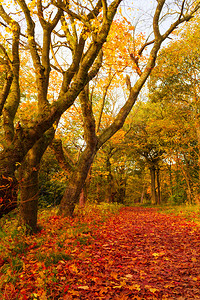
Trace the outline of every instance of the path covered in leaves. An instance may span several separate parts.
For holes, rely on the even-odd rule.
[[[119,214],[112,216],[104,223],[89,219],[83,223],[77,232],[76,236],[70,236],[70,232],[66,230],[65,225],[62,220],[54,218],[50,220],[49,225],[41,235],[41,239],[46,235],[46,241],[37,248],[39,241],[39,236],[32,240],[26,255],[20,254],[23,265],[18,282],[12,284],[12,293],[21,291],[19,299],[61,299],[65,300],[78,299],[103,299],[107,300],[144,299],[200,299],[200,228],[178,217],[161,214],[150,208],[122,208]],[[51,230],[52,226],[56,228],[55,232]],[[11,289],[8,282],[7,290]],[[58,239],[58,229],[60,234]]]
[[[118,216],[109,221],[104,228],[97,233],[97,238],[91,248],[85,248],[84,252],[85,258],[76,262],[77,271],[74,275],[79,285],[76,285],[77,296],[82,294],[81,299],[200,299],[200,229],[176,217],[167,216],[156,212],[156,210],[140,208],[124,208]]]

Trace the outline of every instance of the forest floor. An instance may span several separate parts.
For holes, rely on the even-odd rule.
[[[8,223],[1,232],[0,253],[0,298],[9,300],[24,299],[42,300],[57,299],[63,300],[80,299],[94,300],[99,299],[111,300],[142,299],[191,299],[195,300],[200,299],[200,226],[192,221],[187,220],[179,215],[159,213],[157,209],[140,207],[122,207],[117,213],[110,210],[99,210],[94,208],[73,218],[61,218],[55,215],[47,218],[41,217],[39,222],[43,229],[32,237],[25,236],[21,227],[7,233]]]

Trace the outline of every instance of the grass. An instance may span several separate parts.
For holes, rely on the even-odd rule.
[[[35,289],[32,283],[35,279],[39,291],[45,288],[47,295],[50,282],[60,285],[57,274],[60,270],[58,266],[70,264],[74,269],[73,273],[77,273],[75,264],[77,252],[85,259],[87,255],[84,250],[86,246],[92,245],[98,237],[95,232],[96,228],[103,228],[105,221],[118,213],[122,205],[104,203],[98,204],[87,205],[84,209],[80,210],[76,208],[74,218],[62,218],[57,215],[57,208],[46,209],[40,210],[38,218],[41,231],[31,236],[26,236],[24,228],[18,225],[18,220],[16,215],[7,216],[0,220],[0,299],[13,299],[17,300],[25,299],[20,296],[18,288],[20,280],[28,285],[28,292]],[[174,214],[189,221],[194,222],[200,226],[200,205],[179,205],[175,206],[165,205],[155,207],[160,212],[166,214]],[[41,299],[51,299],[45,296],[40,295]],[[38,279],[38,274],[40,274],[40,279]],[[30,299],[38,299],[33,297]]]
[[[200,225],[200,204],[180,204],[174,205],[166,203],[159,205],[153,205],[150,203],[144,204],[146,203],[142,204],[133,204],[133,206],[145,207],[150,208],[154,208],[158,210],[158,212],[160,212],[166,214],[171,214],[181,217],[179,218],[184,218],[185,220],[194,222],[195,223],[198,225]]]
[[[186,219],[187,221],[191,221],[197,224],[198,225],[200,225],[200,205],[198,204],[192,204],[194,205],[188,204],[184,204],[180,205],[164,205],[158,206],[158,211],[167,214],[173,214],[182,218]]]
[[[19,295],[19,289],[15,287],[20,285],[19,280],[27,282],[27,285],[30,285],[30,290],[33,289],[32,282],[38,273],[42,277],[37,283],[37,285],[48,289],[48,282],[57,282],[56,272],[58,272],[57,268],[58,262],[65,263],[76,260],[76,253],[77,249],[84,252],[84,247],[91,244],[96,238],[94,234],[95,228],[102,226],[107,219],[117,213],[122,205],[102,203],[98,204],[87,205],[85,208],[80,210],[76,208],[74,218],[62,218],[57,215],[57,207],[40,210],[38,214],[38,223],[41,228],[41,231],[31,236],[27,236],[23,227],[19,226],[17,214],[13,214],[3,217],[0,221],[0,299],[21,299],[27,299]],[[46,297],[41,296],[42,299]]]

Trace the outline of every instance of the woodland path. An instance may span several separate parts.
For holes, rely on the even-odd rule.
[[[103,299],[107,300],[114,299],[180,299],[200,299],[200,228],[196,226],[191,222],[187,222],[179,217],[162,214],[151,208],[122,208],[119,215],[111,219],[96,233],[97,237],[91,248],[86,246],[84,255],[89,258],[76,263],[79,273],[75,276],[83,276],[84,280],[84,285],[79,288],[80,295],[78,299]]]
[[[11,258],[5,262],[1,261],[3,265],[0,270],[4,299],[13,300],[74,300],[126,300],[130,299],[141,300],[169,299],[184,300],[189,299],[196,300],[200,299],[200,227],[179,217],[172,215],[166,215],[158,212],[152,208],[127,207],[120,210],[118,214],[110,215],[104,221],[96,215],[91,213],[74,219],[66,219],[53,216],[43,224],[43,230],[34,236],[29,237],[24,241],[20,239],[14,248],[8,248]],[[26,241],[24,251],[20,250]]]

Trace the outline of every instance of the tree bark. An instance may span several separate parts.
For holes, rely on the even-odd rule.
[[[124,202],[126,194],[126,178],[122,179],[121,180],[120,185],[119,185],[117,193],[117,202],[123,204],[124,204]]]
[[[150,168],[151,182],[151,203],[153,204],[157,204],[157,200],[156,185],[156,171],[155,166],[151,166]]]
[[[83,187],[80,194],[79,201],[79,206],[80,208],[84,208],[85,207],[86,199],[86,194],[85,187]]]
[[[107,180],[106,186],[105,189],[106,191],[105,196],[105,200],[107,203],[114,202],[114,186],[113,177],[111,169],[111,165],[110,158],[112,155],[111,156],[112,149],[108,154],[106,161]]]
[[[157,188],[157,204],[161,204],[161,197],[160,182],[160,170],[158,165],[156,169],[156,174]]]
[[[36,232],[37,230],[37,223],[38,201],[39,194],[38,175],[38,169],[28,167],[24,168],[23,166],[23,171],[26,171],[26,175],[25,173],[21,178],[20,187],[20,206],[19,204],[20,212],[20,225],[25,226],[27,232]]]
[[[40,139],[28,153],[24,161],[21,165],[19,173],[20,199],[20,221],[21,225],[26,226],[27,232],[31,233],[37,231],[37,214],[38,210],[39,188],[38,176],[40,164],[41,159],[49,144],[52,140],[54,136],[54,128],[48,130],[46,134]]]
[[[74,171],[72,175],[69,179],[69,182],[65,192],[61,201],[58,214],[64,216],[73,216],[74,208],[75,210],[75,205],[79,202],[80,194],[82,190],[90,168],[96,153],[96,149],[90,149],[86,148],[82,154],[81,153],[80,159],[75,171]]]

